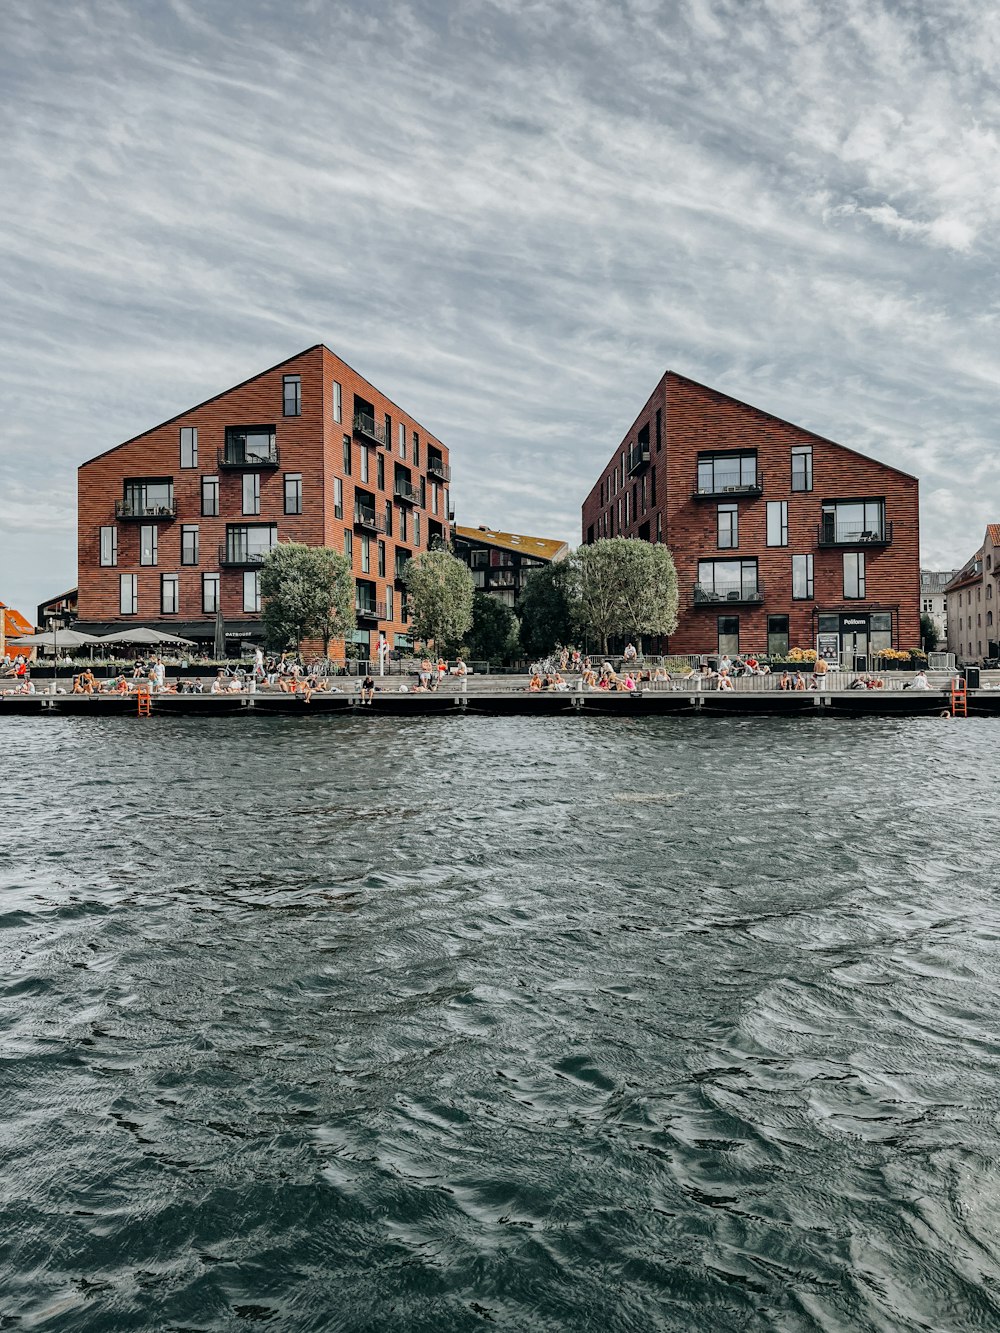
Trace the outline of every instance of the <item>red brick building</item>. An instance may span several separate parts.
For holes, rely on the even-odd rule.
[[[670,371],[666,372],[583,504],[583,541],[619,536],[664,542],[672,551],[679,579],[679,622],[668,648],[677,653],[766,652],[778,657],[793,647],[815,647],[820,634],[829,653],[834,635],[843,660],[889,648],[920,647],[918,479]]]
[[[437,541],[449,541],[449,454],[439,440],[324,346],[318,344],[86,462],[79,468],[79,630],[102,634],[138,623],[199,640],[212,640],[220,608],[227,639],[261,640],[259,566],[267,550],[283,539],[329,546],[350,556],[356,578],[357,644],[373,648],[381,631],[393,646],[406,646],[408,617],[400,571],[407,558]]]

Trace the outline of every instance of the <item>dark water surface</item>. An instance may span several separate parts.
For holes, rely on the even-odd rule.
[[[312,719],[7,720],[0,814],[0,1329],[182,1330],[481,1330],[956,1330],[1000,1328],[1000,1037],[996,726],[988,722],[729,719]]]

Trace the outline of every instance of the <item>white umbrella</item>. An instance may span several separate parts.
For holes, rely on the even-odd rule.
[[[8,638],[8,642],[15,643],[19,646],[31,646],[53,650],[60,648],[72,648],[101,643],[102,639],[71,629],[65,629],[54,635],[51,631],[44,633],[22,636],[16,639]]]
[[[114,633],[94,641],[104,644],[134,644],[151,646],[167,644],[173,644],[187,646],[195,646],[192,641],[182,637],[163,633],[149,628],[140,626]]]

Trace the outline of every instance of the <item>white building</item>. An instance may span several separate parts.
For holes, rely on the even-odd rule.
[[[945,588],[956,576],[959,571],[937,571],[921,570],[920,579],[921,613],[930,617],[934,623],[938,633],[938,644],[942,651],[947,643],[947,600],[945,594]]]
[[[1000,604],[997,583],[1000,576],[1000,524],[988,524],[982,546],[970,558],[945,588],[949,652],[954,653],[960,663],[976,663],[988,658],[1000,658],[1000,620],[997,615]]]

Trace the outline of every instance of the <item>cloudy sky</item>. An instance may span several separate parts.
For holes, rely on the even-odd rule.
[[[667,366],[921,476],[923,563],[943,569],[962,562],[1000,511],[995,442],[1000,402],[1000,308],[996,266],[1000,209],[1000,8],[967,0],[414,0],[410,3],[311,0],[6,0],[0,13],[3,154],[0,177],[4,415],[0,448],[0,597],[26,609],[75,583],[75,473],[79,462],[311,344],[322,340],[452,446],[458,519],[579,541],[579,506],[594,477]]]

